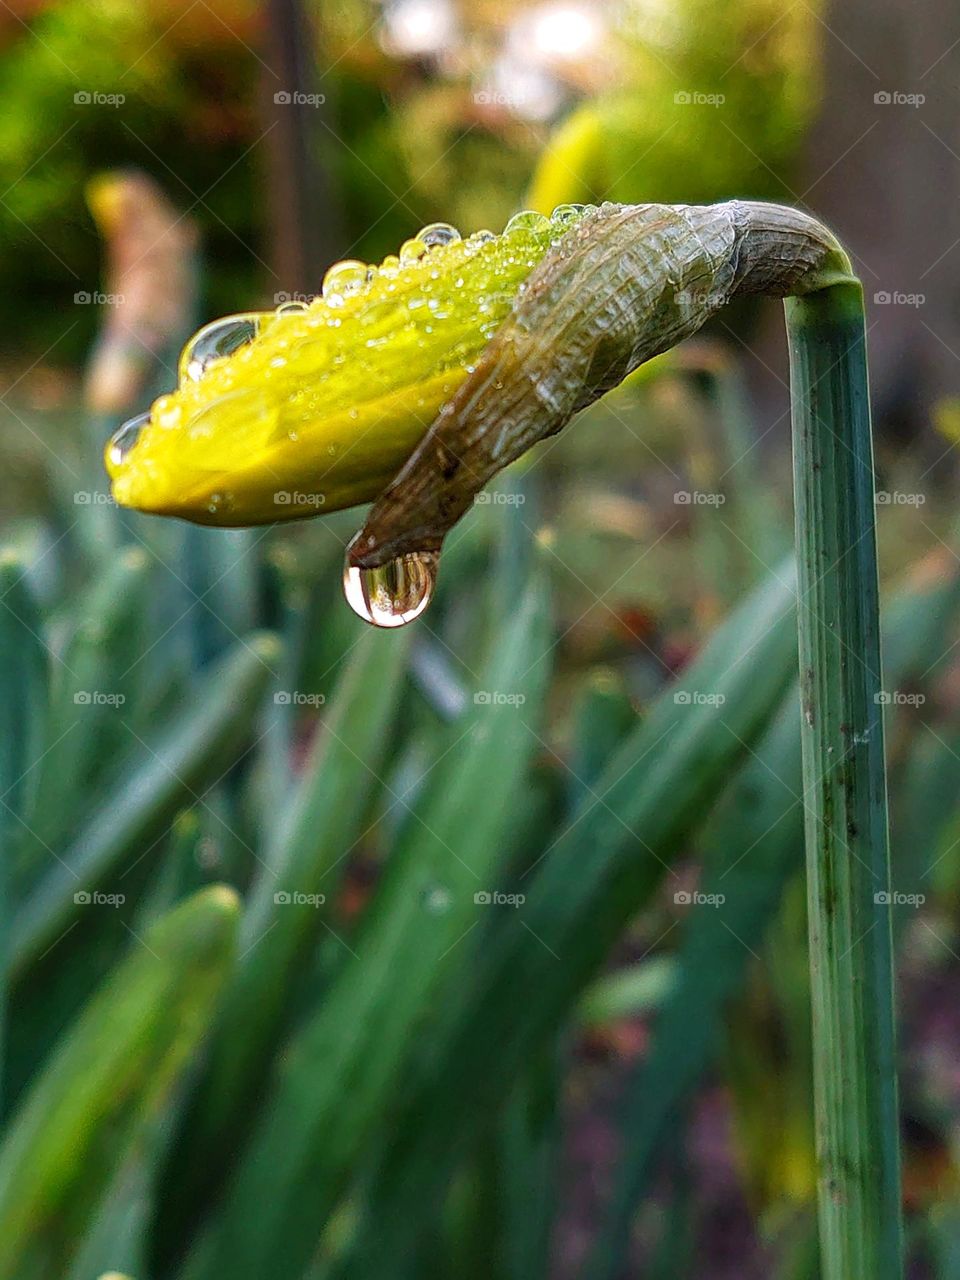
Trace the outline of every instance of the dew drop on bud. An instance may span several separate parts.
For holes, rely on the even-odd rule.
[[[401,265],[405,266],[417,261],[423,257],[428,251],[428,246],[423,243],[419,238],[412,238],[404,242],[400,248],[399,253],[399,258]]]
[[[142,429],[150,421],[151,413],[147,411],[130,419],[121,426],[117,430],[110,438],[108,446],[108,458],[110,463],[115,466],[121,466],[136,444]]]
[[[426,226],[418,232],[416,239],[431,249],[460,241],[461,235],[457,228],[448,223],[438,222]]]
[[[505,234],[520,230],[535,232],[541,231],[549,226],[550,220],[544,214],[531,210],[516,213],[508,222],[505,228]]]
[[[550,221],[564,223],[571,221],[583,213],[587,207],[583,204],[569,203],[557,205],[553,210],[550,217]]]
[[[481,244],[488,243],[496,239],[495,233],[487,229],[481,229],[471,234],[469,238],[469,242],[475,244]]]
[[[392,628],[405,625],[420,616],[429,605],[435,586],[440,555],[433,552],[410,553],[396,558],[382,566],[371,569],[360,568],[349,563],[349,549],[343,575],[344,594],[353,611],[365,621],[380,628]]]
[[[300,314],[309,310],[309,304],[304,300],[293,299],[279,305],[276,309],[275,315],[280,316],[292,314]]]
[[[373,270],[369,265],[358,260],[345,260],[332,265],[324,277],[321,290],[323,298],[330,306],[341,306],[345,298],[362,290],[373,276]]]
[[[187,343],[181,355],[179,366],[180,383],[199,381],[213,362],[231,354],[257,337],[264,315],[272,316],[272,313],[250,313],[226,317],[206,325]]]

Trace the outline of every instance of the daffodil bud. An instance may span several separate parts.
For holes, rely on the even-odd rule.
[[[427,227],[377,267],[351,261],[337,264],[326,274],[321,296],[310,302],[286,302],[274,311],[228,317],[205,327],[191,340],[181,356],[178,389],[156,400],[149,412],[125,425],[107,445],[106,461],[116,502],[147,512],[177,516],[201,523],[231,526],[256,524],[332,511],[374,499],[400,469],[443,405],[469,374],[512,307],[528,275],[583,215],[581,207],[563,206],[551,218],[535,213],[518,214],[499,237],[481,230],[465,239],[446,223]]]

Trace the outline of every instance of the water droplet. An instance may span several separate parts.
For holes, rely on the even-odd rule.
[[[481,244],[488,243],[496,239],[496,235],[491,231],[487,229],[482,229],[475,232],[469,237],[469,241],[474,244]]]
[[[364,620],[378,627],[389,628],[403,626],[422,614],[430,602],[435,586],[440,555],[432,552],[411,553],[396,558],[383,566],[372,569],[361,569],[349,563],[349,550],[343,576],[344,595],[354,612]]]
[[[462,237],[458,229],[449,223],[437,222],[428,225],[419,231],[416,238],[430,249],[460,241]]]
[[[206,325],[187,343],[181,355],[179,366],[179,377],[181,382],[198,382],[213,362],[231,354],[241,347],[254,340],[259,333],[264,314],[270,316],[274,313],[251,313],[229,316]]]
[[[136,444],[142,429],[150,420],[151,415],[148,411],[126,421],[110,438],[108,448],[108,458],[110,463],[115,466],[120,466],[125,460]]]
[[[428,251],[428,247],[419,238],[413,238],[404,242],[399,251],[399,260],[402,266],[408,265],[421,259]]]
[[[275,311],[275,315],[280,316],[292,314],[301,314],[309,310],[309,303],[304,300],[292,299],[279,305]]]
[[[506,224],[504,235],[519,230],[536,232],[541,231],[548,227],[550,221],[544,214],[531,210],[516,213]]]
[[[428,887],[421,892],[420,900],[423,908],[430,914],[441,915],[448,911],[452,903],[452,896],[449,889],[445,885],[436,884]]]
[[[571,203],[565,203],[555,207],[550,216],[550,221],[565,223],[570,221],[578,217],[585,211],[586,207],[584,204]]]
[[[331,306],[341,306],[346,298],[361,291],[373,276],[374,271],[369,265],[358,260],[345,260],[332,265],[324,277],[321,291],[324,300]]]

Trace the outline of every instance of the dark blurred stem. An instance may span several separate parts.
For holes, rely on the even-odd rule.
[[[266,187],[270,232],[270,259],[273,292],[313,294],[319,292],[323,271],[334,259],[341,240],[330,185],[321,157],[333,135],[329,117],[333,109],[330,87],[316,72],[316,35],[306,17],[301,0],[265,0],[267,24],[261,81],[267,162]],[[310,95],[326,94],[322,104],[309,101]]]
[[[890,878],[883,734],[873,464],[862,289],[851,280],[785,302],[790,349],[799,599],[798,603],[803,760],[822,1280],[902,1280],[901,1205],[890,910]]]

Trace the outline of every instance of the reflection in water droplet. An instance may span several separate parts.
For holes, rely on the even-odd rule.
[[[430,224],[419,231],[416,238],[430,249],[456,242],[461,240],[461,235],[458,229],[451,224],[440,222]]]
[[[481,244],[488,243],[496,239],[496,235],[491,231],[487,229],[481,229],[471,234],[469,241],[474,244]]]
[[[386,628],[403,626],[422,614],[430,602],[435,586],[440,555],[432,552],[413,553],[401,556],[380,567],[369,569],[358,568],[349,563],[349,549],[343,576],[344,595],[357,616],[376,626]]]
[[[111,464],[119,467],[124,461],[136,444],[142,428],[150,421],[151,413],[147,411],[125,422],[111,437],[108,446],[108,457]]]
[[[362,290],[373,276],[375,270],[367,264],[358,260],[345,260],[332,265],[324,276],[321,292],[324,299],[330,306],[341,306],[345,298]]]
[[[186,345],[181,355],[179,366],[180,382],[198,382],[213,362],[230,354],[255,339],[260,330],[263,313],[251,313],[226,317],[204,326]]]
[[[399,252],[399,258],[401,265],[408,265],[422,258],[428,251],[428,247],[419,238],[415,238],[405,241],[401,246]]]
[[[585,204],[567,203],[556,206],[552,212],[550,219],[551,221],[565,223],[577,217],[585,211],[586,207]]]
[[[528,210],[517,213],[506,224],[504,235],[518,230],[540,231],[549,226],[549,219],[544,215],[536,211]]]

